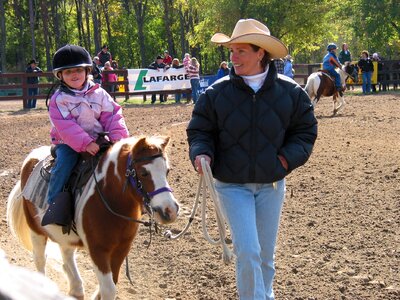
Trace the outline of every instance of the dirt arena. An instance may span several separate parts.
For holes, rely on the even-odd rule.
[[[319,124],[319,134],[312,156],[306,165],[296,170],[287,177],[287,195],[282,218],[276,256],[276,270],[275,293],[277,299],[400,299],[400,92],[364,96],[346,96],[347,105],[337,117],[331,118],[332,102],[329,98],[322,99],[315,109]],[[206,300],[237,299],[233,264],[225,266],[221,258],[221,248],[210,245],[203,237],[200,218],[197,218],[186,235],[178,240],[167,240],[160,236],[153,237],[151,245],[148,249],[149,232],[142,228],[132,247],[129,258],[133,287],[126,278],[123,264],[118,285],[118,299],[152,300],[181,299],[188,300],[199,299]],[[2,139],[0,161],[0,246],[6,253],[11,263],[33,269],[33,259],[17,242],[7,227],[5,214],[7,197],[18,178],[20,165],[30,150],[38,146],[48,144],[49,121],[46,110],[22,111],[20,102],[1,102],[0,107],[0,135]],[[176,197],[182,205],[182,213],[178,221],[170,228],[176,233],[185,226],[193,204],[199,179],[189,163],[185,130],[193,105],[158,105],[152,106],[128,106],[123,109],[131,135],[171,135],[169,154],[171,163],[170,182]],[[96,279],[85,251],[79,250],[78,255],[78,265],[84,280],[87,300],[96,288]],[[51,258],[47,268],[49,277],[56,281],[62,292],[67,292],[67,285],[59,263]],[[209,214],[209,231],[216,238],[217,226],[212,220],[212,210]]]

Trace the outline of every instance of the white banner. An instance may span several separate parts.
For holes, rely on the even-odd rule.
[[[191,89],[190,80],[184,68],[177,69],[173,68],[169,68],[169,69],[165,71],[162,69],[158,70],[148,69],[128,69],[129,92],[134,92],[163,91],[170,91],[182,89]]]

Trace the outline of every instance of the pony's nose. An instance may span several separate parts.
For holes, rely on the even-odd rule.
[[[159,215],[163,222],[167,223],[175,221],[176,217],[177,218],[179,211],[180,208],[178,204],[174,203],[173,204],[173,208],[169,207],[168,207],[164,209],[163,208],[159,206],[153,207],[153,211],[157,213]]]

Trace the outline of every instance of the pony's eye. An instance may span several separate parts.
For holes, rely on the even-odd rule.
[[[168,168],[166,173],[167,177],[170,171],[170,169]]]
[[[146,169],[143,169],[143,171],[142,169],[140,173],[141,177],[146,177],[150,174],[149,173]]]

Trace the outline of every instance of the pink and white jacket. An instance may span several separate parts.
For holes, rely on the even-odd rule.
[[[109,132],[109,138],[113,142],[129,136],[129,132],[122,114],[121,106],[114,101],[108,93],[97,84],[89,82],[83,90],[72,90],[65,87],[58,89],[51,99],[49,107],[49,113],[50,121],[52,126],[50,134],[52,143],[57,144],[63,143],[68,145],[77,152],[84,152],[89,144],[97,139],[99,132]]]

